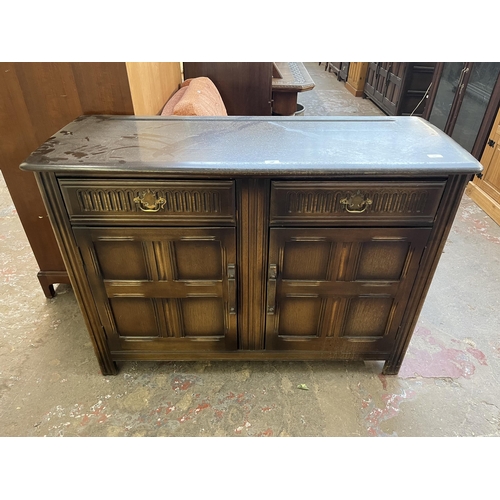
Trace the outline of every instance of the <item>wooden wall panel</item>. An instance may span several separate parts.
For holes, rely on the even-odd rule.
[[[134,111],[125,63],[107,63],[82,62],[78,63],[71,63],[73,70],[80,100],[84,114],[106,114],[133,115]]]
[[[181,72],[180,63],[176,62],[148,63],[136,62],[127,62],[126,66],[134,110],[134,114],[138,116],[147,116],[159,114],[168,100],[179,88],[181,81]]]
[[[180,63],[133,63],[133,81],[129,82],[126,62],[112,63],[31,63],[0,63],[0,168],[40,269],[38,277],[46,296],[53,294],[53,283],[68,283],[69,279],[33,174],[19,170],[20,163],[56,132],[82,114],[135,114],[132,96],[133,91],[140,114],[155,115],[180,82]]]
[[[0,143],[0,167],[19,216],[39,266],[52,272],[65,273],[65,268],[33,174],[19,170],[19,164],[35,149],[66,124],[82,114],[74,80],[69,64],[31,63],[0,63],[0,132],[2,139]]]

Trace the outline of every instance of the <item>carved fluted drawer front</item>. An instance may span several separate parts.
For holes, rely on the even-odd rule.
[[[398,224],[425,225],[432,224],[444,190],[445,182],[408,182],[400,181],[368,182],[328,182],[274,181],[271,188],[271,205],[270,222],[275,225],[290,224],[303,224],[306,220],[309,225],[339,224],[352,223],[359,219],[364,224]]]
[[[217,224],[235,224],[235,200],[234,181],[161,181],[107,180],[77,181],[70,179],[61,179],[60,184],[65,203],[72,223],[108,223],[111,218],[114,223],[124,222],[128,224],[132,222],[162,221],[175,224],[183,224],[193,222],[200,224],[217,222]]]

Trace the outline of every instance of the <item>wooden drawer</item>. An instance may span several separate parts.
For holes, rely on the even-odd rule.
[[[149,223],[161,222],[174,225],[183,224],[206,224],[231,225],[235,223],[235,190],[234,181],[170,181],[160,180],[156,181],[112,180],[86,180],[60,179],[59,183],[70,219],[73,224],[114,224]]]
[[[273,181],[271,188],[270,225],[306,225],[316,226],[328,224],[333,225],[357,224],[370,225],[380,224],[395,225],[429,225],[433,223],[445,186],[445,181],[421,182],[390,181],[378,182],[327,182]]]

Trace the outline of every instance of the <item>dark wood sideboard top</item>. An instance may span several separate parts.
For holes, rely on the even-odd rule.
[[[27,158],[21,165],[21,169],[31,171],[78,172],[97,173],[101,171],[132,174],[158,173],[184,177],[207,176],[267,176],[286,175],[327,176],[338,175],[437,175],[455,173],[479,173],[482,169],[480,163],[448,136],[423,119],[415,117],[257,117],[146,117],[93,115],[80,117],[63,128]]]

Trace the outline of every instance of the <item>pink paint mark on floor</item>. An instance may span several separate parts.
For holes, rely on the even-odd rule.
[[[89,422],[97,420],[98,423],[102,423],[106,422],[111,415],[105,414],[106,406],[100,400],[97,404],[93,405],[90,409],[91,411],[84,414],[82,420],[80,424],[82,426],[89,424]]]
[[[371,395],[367,395],[362,401],[361,408],[364,416],[363,419],[366,425],[367,431],[370,436],[388,437],[394,437],[398,435],[394,432],[390,434],[384,433],[380,428],[382,423],[397,416],[400,411],[400,406],[402,402],[412,399],[416,393],[408,389],[403,389],[401,393],[387,393],[382,396],[384,407],[376,407]]]
[[[462,342],[457,342],[463,345],[462,349],[447,347],[444,342],[434,337],[429,329],[422,327],[417,327],[413,337],[419,337],[423,340],[424,348],[410,346],[404,360],[399,373],[400,378],[426,377],[431,378],[470,378],[474,375],[476,368],[474,361],[478,361],[482,366],[487,364],[485,355],[479,349],[473,348]],[[418,342],[419,347],[423,342]]]
[[[175,377],[172,382],[172,389],[176,391],[185,391],[191,387],[194,383],[194,381],[192,380],[187,379],[183,377]]]
[[[264,431],[257,434],[255,435],[258,437],[271,437],[274,435],[273,430],[269,428]]]
[[[485,357],[484,353],[479,350],[475,348],[470,347],[466,349],[474,358],[478,360],[481,365],[487,365],[486,357]]]
[[[187,413],[176,419],[179,423],[183,423],[192,419],[197,416],[200,412],[209,408],[211,408],[211,404],[207,402],[203,402],[203,403],[198,404],[196,408],[193,408],[189,409]]]
[[[379,374],[378,377],[380,380],[382,384],[383,389],[386,390],[387,390],[387,379],[385,375],[381,374]]]
[[[497,244],[500,244],[500,238],[490,234],[490,223],[491,219],[487,216],[484,213],[474,202],[465,203],[466,200],[469,201],[465,196],[459,214],[460,221],[461,220],[467,224],[467,232],[471,234],[478,234],[490,241]],[[453,231],[458,232],[456,225]]]

